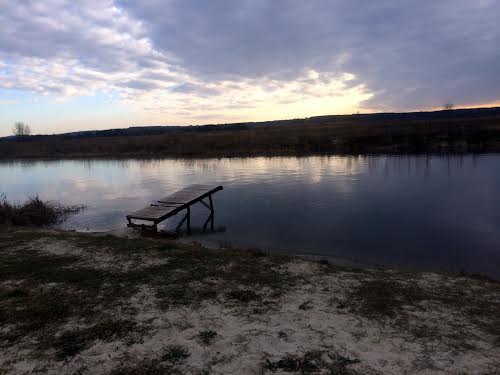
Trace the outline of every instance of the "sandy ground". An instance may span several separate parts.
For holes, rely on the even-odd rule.
[[[81,277],[77,282],[59,279],[56,272],[52,280],[25,270],[22,277],[2,277],[0,287],[0,374],[269,374],[308,373],[337,374],[500,374],[500,341],[497,330],[488,328],[499,323],[494,314],[500,304],[499,284],[490,281],[431,273],[405,273],[371,270],[355,270],[294,258],[274,260],[257,256],[260,267],[266,267],[286,278],[285,285],[239,282],[231,271],[238,272],[236,262],[244,262],[246,258],[232,259],[226,255],[212,275],[209,269],[204,277],[179,285],[180,293],[189,293],[209,284],[216,294],[195,303],[165,304],[156,270],[163,269],[180,275],[186,270],[173,265],[176,255],[160,250],[145,251],[128,244],[126,249],[118,249],[115,241],[100,245],[99,240],[74,234],[48,234],[41,232],[28,235],[3,231],[0,251],[4,264],[20,254],[33,254],[30,259],[72,259],[62,267],[81,271],[102,272],[106,275],[126,275],[143,271],[152,275],[150,279],[141,275],[133,290],[116,289],[112,304],[90,299],[82,303],[82,308],[92,307],[92,313],[73,313],[44,321],[34,328],[24,330],[22,319],[12,320],[10,316],[27,308],[29,301],[13,300],[16,291],[25,290],[27,294],[63,292],[73,296],[89,287]],[[486,305],[472,314],[451,297],[443,299],[432,292],[437,288],[470,296],[484,295],[485,299],[471,302]],[[103,335],[104,326],[89,336],[85,330],[96,326],[104,315],[112,320],[129,322],[131,328]],[[363,294],[364,286],[388,280],[395,283],[396,289],[377,290]],[[406,297],[415,287],[424,292],[414,301]],[[74,333],[63,345],[57,344],[67,332]],[[397,310],[387,309],[384,303],[397,303]],[[176,277],[170,276],[165,282],[175,283]],[[98,288],[107,288],[104,280]],[[211,251],[213,257],[219,256],[217,251]]]

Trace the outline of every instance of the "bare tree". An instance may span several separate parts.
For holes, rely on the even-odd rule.
[[[31,129],[29,125],[22,122],[16,122],[13,127],[12,131],[15,136],[27,136],[31,135]]]
[[[444,110],[452,110],[454,109],[454,105],[452,103],[448,103],[444,105]]]

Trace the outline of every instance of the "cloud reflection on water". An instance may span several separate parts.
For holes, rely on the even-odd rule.
[[[379,156],[356,157],[340,156],[198,159],[59,161],[20,161],[0,163],[0,190],[13,200],[23,200],[28,196],[39,194],[41,198],[57,200],[70,204],[83,203],[89,207],[84,213],[74,216],[65,226],[85,230],[105,230],[123,227],[125,214],[191,183],[221,183],[226,189],[215,197],[218,224],[226,226],[227,232],[208,236],[213,241],[229,241],[236,244],[269,248],[281,248],[299,252],[326,253],[380,263],[407,264],[414,266],[440,266],[453,264],[456,268],[466,266],[491,272],[495,260],[500,265],[500,188],[499,155],[455,157]],[[202,223],[205,212],[201,209],[194,209],[194,223]],[[176,218],[165,223],[167,228],[175,227]]]

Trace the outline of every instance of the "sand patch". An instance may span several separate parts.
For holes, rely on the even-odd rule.
[[[500,292],[497,285],[464,277],[452,277],[431,273],[411,274],[397,271],[353,270],[300,259],[283,260],[261,255],[199,251],[195,249],[170,251],[136,251],[134,243],[106,242],[106,246],[100,246],[102,239],[85,239],[92,245],[84,247],[79,240],[52,234],[32,241],[29,246],[33,253],[26,255],[24,246],[12,247],[2,258],[17,271],[1,282],[0,318],[4,319],[0,333],[0,368],[7,374],[47,373],[53,374],[181,373],[186,374],[274,374],[303,373],[334,374],[494,374],[500,371],[498,336],[494,328]],[[475,301],[468,307],[464,301]]]

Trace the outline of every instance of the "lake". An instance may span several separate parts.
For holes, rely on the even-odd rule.
[[[193,212],[194,239],[224,246],[254,247],[297,254],[321,255],[364,264],[398,266],[419,269],[477,272],[500,278],[500,155],[441,157],[401,156],[370,156],[266,157],[207,159],[18,161],[0,162],[0,193],[6,194],[8,199],[20,201],[37,194],[42,198],[70,204],[85,204],[88,208],[60,226],[81,231],[103,231],[125,228],[125,215],[185,186],[194,183],[222,184],[225,190],[214,195],[216,233],[203,234],[200,230],[208,211],[200,204]],[[182,215],[165,222],[163,229],[173,230]]]

